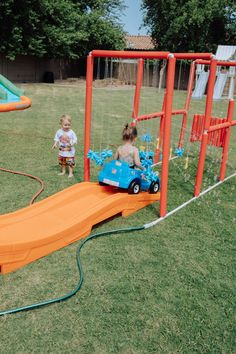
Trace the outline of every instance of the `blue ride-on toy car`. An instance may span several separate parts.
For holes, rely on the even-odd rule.
[[[105,164],[104,168],[99,172],[98,178],[100,185],[109,185],[117,187],[124,189],[127,189],[129,194],[137,194],[141,191],[148,191],[153,194],[158,192],[160,188],[160,180],[157,175],[154,181],[149,181],[144,175],[143,171],[138,169],[130,168],[128,163],[117,160],[113,160]]]

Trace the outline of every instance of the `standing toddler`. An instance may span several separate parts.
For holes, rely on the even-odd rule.
[[[61,167],[61,173],[58,174],[61,175],[65,175],[67,166],[68,166],[68,173],[69,171],[68,178],[74,177],[73,176],[73,168],[75,164],[75,148],[74,146],[77,142],[77,137],[75,133],[71,128],[72,121],[70,116],[68,115],[63,115],[60,119],[60,128],[56,133],[55,135],[53,148],[59,147],[59,153],[58,158],[59,164]]]

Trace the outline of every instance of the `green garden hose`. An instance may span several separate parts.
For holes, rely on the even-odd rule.
[[[108,235],[128,232],[137,231],[143,230],[146,227],[142,226],[139,226],[141,227],[132,227],[128,228],[118,229],[91,234],[82,241],[77,249],[76,254],[77,265],[79,272],[79,281],[77,285],[74,289],[63,296],[47,300],[41,302],[28,305],[22,307],[14,308],[2,311],[0,311],[0,316],[4,315],[11,314],[23,311],[31,310],[58,302],[64,301],[68,299],[77,293],[81,288],[82,284],[84,280],[84,274],[82,264],[80,258],[80,252],[85,243],[95,238]]]
[[[84,274],[83,269],[80,258],[80,252],[85,243],[91,239],[113,234],[123,233],[128,232],[145,230],[146,229],[152,227],[156,225],[167,218],[186,206],[192,202],[196,200],[228,180],[236,176],[236,172],[231,175],[225,178],[224,181],[219,181],[214,185],[201,192],[198,197],[194,197],[179,206],[164,216],[157,219],[152,222],[145,224],[141,226],[119,229],[111,230],[93,234],[90,235],[82,241],[77,249],[76,256],[77,264],[79,271],[80,278],[78,283],[76,287],[65,295],[60,297],[25,306],[2,311],[0,311],[0,316],[19,312],[34,309],[54,303],[64,301],[68,299],[77,293],[81,288],[84,278]]]

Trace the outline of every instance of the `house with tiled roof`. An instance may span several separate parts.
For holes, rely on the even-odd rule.
[[[117,76],[118,80],[126,84],[131,85],[135,84],[136,80],[137,70],[137,59],[130,59],[129,58],[121,60],[123,61],[118,61],[119,63],[116,68],[117,68]],[[148,51],[155,50],[155,48],[151,37],[146,35],[126,35],[125,38],[126,43],[125,50],[128,51]],[[147,59],[144,67],[143,78],[143,85],[149,86],[152,79],[151,76],[151,71],[153,68],[150,69],[149,64]]]
[[[126,35],[125,39],[126,41],[126,50],[154,50],[155,48],[155,47],[150,36],[146,35]]]

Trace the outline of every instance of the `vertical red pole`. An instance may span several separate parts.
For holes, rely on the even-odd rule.
[[[204,124],[204,128],[202,136],[201,144],[200,153],[198,164],[197,174],[195,184],[194,193],[195,197],[199,196],[201,190],[204,168],[207,148],[208,134],[208,130],[210,126],[211,115],[212,111],[213,97],[214,88],[216,75],[217,61],[216,59],[212,59],[210,65],[210,72],[208,82],[208,86],[206,104],[205,115]]]
[[[132,116],[134,119],[137,118],[139,110],[140,96],[140,95],[142,84],[143,77],[144,61],[143,59],[139,59],[138,62],[137,74],[136,79],[136,87],[135,92],[133,109]]]
[[[231,130],[231,126],[229,126],[226,131],[225,141],[224,144],[222,154],[222,159],[220,173],[220,178],[219,176],[220,181],[223,181],[225,177],[226,169],[226,165],[228,157],[228,153],[230,138]],[[227,122],[231,123],[233,118],[234,106],[234,100],[230,98],[228,106],[227,118]]]
[[[166,96],[164,116],[164,129],[162,157],[161,185],[160,204],[160,216],[163,217],[167,214],[167,204],[168,182],[169,163],[170,147],[171,122],[172,111],[173,97],[174,88],[175,68],[176,60],[173,54],[169,54],[168,59],[167,83],[166,86]]]
[[[195,62],[192,62],[191,64],[189,78],[187,91],[187,95],[184,109],[186,110],[186,113],[183,114],[183,117],[181,130],[180,137],[179,141],[178,148],[183,148],[184,136],[186,128],[188,113],[189,108],[192,94],[192,91],[195,73]]]
[[[86,92],[85,113],[85,118],[84,139],[84,181],[89,181],[90,179],[90,161],[87,156],[88,152],[90,148],[90,142],[91,126],[91,122],[92,100],[92,94],[93,72],[93,66],[94,60],[91,54],[91,52],[87,57],[87,61],[86,80]]]

